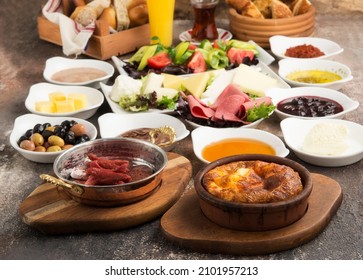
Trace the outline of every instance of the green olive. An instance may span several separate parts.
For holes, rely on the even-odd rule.
[[[55,135],[53,135],[48,138],[48,141],[51,146],[56,146],[63,147],[65,144],[64,140],[60,137]]]
[[[60,146],[54,145],[49,147],[48,147],[46,151],[49,152],[58,152],[62,150]]]
[[[34,150],[36,152],[46,152],[46,148],[43,146],[36,146]]]
[[[19,145],[20,147],[20,148],[31,151],[34,151],[35,147],[35,145],[32,141],[28,140],[24,140],[22,141],[21,141]]]
[[[35,145],[36,146],[42,146],[44,143],[44,137],[39,133],[35,133],[31,135],[30,139]]]

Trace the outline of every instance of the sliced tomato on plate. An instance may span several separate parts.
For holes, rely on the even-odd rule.
[[[198,73],[205,72],[207,69],[207,65],[205,61],[202,53],[198,51],[195,51],[192,57],[187,66],[194,71],[192,72],[194,73]]]
[[[232,48],[229,49],[227,53],[227,56],[232,64],[239,63],[237,64],[242,64],[245,57],[249,57],[250,60],[253,60],[254,56],[254,51],[244,50],[237,48],[232,47]]]
[[[161,52],[157,54],[149,58],[148,58],[147,62],[149,67],[155,69],[161,69],[172,63],[172,61],[169,56],[167,52]]]

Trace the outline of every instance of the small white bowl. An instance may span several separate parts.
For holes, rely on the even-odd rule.
[[[222,128],[200,127],[194,130],[193,130],[191,134],[193,146],[193,150],[195,154],[202,162],[208,163],[210,162],[203,158],[202,153],[203,149],[208,145],[214,142],[220,141],[226,139],[236,138],[251,139],[261,141],[271,146],[276,152],[276,156],[285,157],[289,154],[289,150],[285,146],[280,138],[268,132],[262,130],[250,128]]]
[[[157,128],[165,126],[169,126],[175,129],[176,137],[175,143],[182,140],[188,136],[190,132],[186,128],[184,124],[178,119],[172,116],[165,114],[154,113],[144,114],[134,114],[124,115],[113,113],[106,113],[99,117],[98,119],[100,134],[101,138],[114,138],[127,131],[140,128]],[[174,145],[171,147],[167,149],[170,150]]]
[[[10,135],[10,143],[14,149],[15,149],[25,158],[31,161],[42,163],[53,163],[57,156],[61,154],[64,151],[54,152],[38,152],[30,151],[20,148],[17,142],[21,136],[25,134],[28,129],[32,129],[36,124],[41,123],[49,123],[52,125],[62,124],[61,123],[66,120],[74,120],[79,123],[85,125],[86,132],[91,141],[97,137],[97,130],[95,126],[89,122],[85,120],[77,118],[71,117],[51,117],[43,116],[32,114],[26,114],[16,118],[14,124],[13,129]]]
[[[92,117],[103,103],[104,101],[104,95],[99,90],[92,88],[84,86],[74,86],[56,85],[48,83],[39,83],[34,85],[30,87],[29,93],[25,101],[25,107],[31,112],[35,114],[46,116],[71,117],[75,117],[85,119]],[[58,91],[63,93],[66,95],[69,93],[81,93],[87,95],[88,106],[83,109],[74,111],[67,113],[46,113],[40,112],[35,110],[35,103],[39,101],[48,101],[48,97],[49,93],[56,92]]]
[[[329,60],[321,60],[323,59],[315,60],[311,60],[295,59],[289,58],[287,59],[283,59],[278,62],[279,66],[278,74],[281,78],[292,86],[307,86],[323,87],[338,90],[347,82],[353,79],[350,68],[347,66],[341,63]],[[291,73],[303,70],[315,70],[328,71],[339,75],[343,78],[337,81],[326,83],[306,83],[293,81],[285,77]]]
[[[285,118],[280,124],[285,141],[288,147],[302,160],[313,165],[328,167],[336,167],[349,165],[359,161],[363,158],[363,126],[359,124],[345,120],[333,119],[320,119],[306,120],[294,118]],[[314,125],[325,122],[326,123],[335,123],[344,125],[348,130],[348,134],[347,141],[348,149],[340,155],[330,156],[318,155],[302,151],[303,142],[306,136]]]
[[[110,63],[94,59],[75,59],[60,57],[54,57],[46,60],[45,68],[43,74],[44,79],[49,82],[52,83],[63,85],[83,86],[87,86],[96,88],[100,88],[99,82],[107,83],[110,77],[112,77],[114,73],[114,67]],[[100,78],[91,80],[86,82],[70,83],[56,81],[51,78],[56,73],[60,71],[69,69],[74,68],[81,68],[79,67],[93,68],[107,72],[105,76]]]
[[[301,59],[325,59],[341,53],[345,50],[338,45],[338,44],[330,40],[321,38],[311,37],[291,37],[280,35],[276,35],[269,38],[270,45],[271,51],[278,59],[290,58],[284,54],[288,48],[289,48],[306,44],[307,45],[311,45],[320,49],[320,51],[324,52],[324,55],[314,58],[298,58]]]
[[[343,107],[343,111],[339,113],[332,115],[320,117],[315,118],[322,119],[341,119],[348,113],[355,110],[359,107],[359,102],[352,99],[340,92],[332,89],[316,87],[298,87],[294,88],[285,89],[275,88],[269,89],[265,92],[266,96],[270,96],[274,105],[276,106],[282,101],[289,98],[301,96],[309,96],[320,97],[330,99],[338,103]],[[288,117],[292,117],[304,119],[316,119],[312,117],[307,117],[291,115],[281,111],[276,107],[275,112],[280,119],[284,119]]]

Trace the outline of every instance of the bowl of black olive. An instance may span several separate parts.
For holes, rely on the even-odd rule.
[[[15,118],[14,125],[10,137],[10,142],[13,148],[17,150],[23,157],[31,161],[42,163],[53,163],[57,156],[66,150],[76,145],[95,139],[97,136],[97,130],[95,126],[89,122],[83,119],[67,117],[50,117],[33,114],[26,114]]]
[[[276,107],[275,112],[280,119],[291,117],[306,119],[318,118],[327,119],[342,119],[346,114],[355,110],[359,107],[359,102],[352,99],[339,91],[327,88],[315,87],[297,87],[295,88],[289,88],[285,89],[279,88],[274,88],[266,90],[265,94],[271,97],[273,103]]]

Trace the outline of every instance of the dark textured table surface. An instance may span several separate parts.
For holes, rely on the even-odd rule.
[[[362,175],[363,161],[345,167],[333,168],[318,167],[303,163],[310,171],[328,176],[339,182],[343,191],[344,198],[341,206],[327,227],[314,239],[308,243],[287,251],[253,257],[198,253],[177,246],[165,239],[161,232],[159,219],[130,229],[106,233],[94,233],[51,236],[45,235],[28,226],[22,221],[18,211],[19,204],[40,184],[39,174],[52,172],[52,164],[38,164],[26,160],[9,145],[9,137],[15,117],[28,113],[24,105],[25,99],[32,84],[44,81],[42,74],[46,59],[55,56],[64,56],[60,47],[38,39],[36,20],[42,1],[1,1],[0,16],[0,122],[1,126],[0,145],[0,259],[301,259],[346,259],[363,260],[363,179]],[[335,40],[344,48],[344,52],[333,59],[350,66],[354,79],[340,90],[363,105],[363,34],[361,30],[363,19],[363,13],[321,14],[317,11],[315,36]],[[190,136],[176,146],[174,151],[186,157],[192,162],[194,175],[202,166],[192,152]],[[261,124],[259,128],[272,132],[281,137],[278,119],[274,116]],[[363,106],[347,115],[346,119],[363,125]],[[191,22],[177,19],[175,23],[175,34],[190,27]],[[106,101],[91,121],[97,125],[97,117],[104,113],[111,111]],[[289,157],[302,163],[291,153]],[[226,21],[220,20],[219,24],[226,26]],[[271,66],[276,71],[276,63]]]

